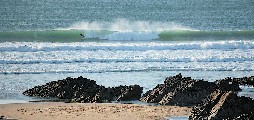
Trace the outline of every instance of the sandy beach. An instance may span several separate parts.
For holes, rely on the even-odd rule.
[[[185,116],[189,115],[191,108],[186,107],[170,106],[150,106],[146,105],[128,104],[104,103],[71,103],[53,102],[48,103],[32,103],[10,104],[0,104],[0,115],[5,117],[3,118],[6,119],[30,120],[68,120],[72,119],[79,120],[83,119],[84,120],[89,120],[93,119],[102,120],[146,120],[165,119],[165,117],[176,116]]]

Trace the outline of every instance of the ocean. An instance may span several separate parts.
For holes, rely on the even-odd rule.
[[[254,0],[248,0],[155,0],[48,0],[0,0],[0,104],[9,103],[18,103],[41,99],[23,96],[22,92],[29,88],[55,80],[59,80],[69,77],[77,77],[82,76],[91,79],[96,80],[98,84],[112,87],[122,85],[129,85],[138,84],[143,87],[145,92],[162,83],[166,77],[182,73],[183,76],[212,81],[229,77],[242,77],[254,75]],[[243,86],[244,90],[241,95],[254,96],[254,92],[253,88]]]

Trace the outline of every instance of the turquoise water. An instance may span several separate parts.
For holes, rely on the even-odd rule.
[[[0,102],[5,103],[8,101],[22,102],[39,98],[32,98],[21,95],[23,91],[36,85],[40,85],[53,80],[59,80],[68,77],[77,77],[82,76],[96,80],[98,84],[109,86],[139,84],[144,87],[144,92],[163,82],[166,77],[174,75],[180,72],[185,76],[190,76],[196,79],[203,79],[211,81],[228,77],[254,76],[254,0],[172,0],[168,1],[164,0],[96,0],[24,0],[0,0]],[[249,96],[253,96],[253,88],[248,88],[243,92]]]

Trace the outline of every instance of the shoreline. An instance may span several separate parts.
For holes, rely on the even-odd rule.
[[[122,119],[120,120],[139,119],[149,120],[160,119],[166,119],[167,117],[184,116],[189,116],[190,114],[191,107],[167,106],[160,106],[162,105],[156,106],[147,105],[131,104],[107,103],[74,103],[52,102],[37,102],[35,103],[28,103],[6,104],[0,104],[0,115],[5,117],[3,118],[6,119],[32,120],[36,119],[45,120],[63,120],[74,119],[78,120],[85,119],[90,119],[117,120]]]

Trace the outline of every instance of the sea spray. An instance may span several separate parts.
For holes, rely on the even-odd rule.
[[[125,32],[128,31],[132,32],[137,31],[146,31],[150,32],[153,31],[158,32],[172,30],[196,30],[190,27],[181,25],[174,22],[169,22],[151,21],[133,21],[126,19],[115,19],[115,20],[108,22],[110,21],[91,21],[93,22],[87,21],[83,21],[77,22],[66,28],[60,28],[56,30],[68,30],[72,29],[79,30],[88,30],[98,31],[102,30],[113,31]]]

